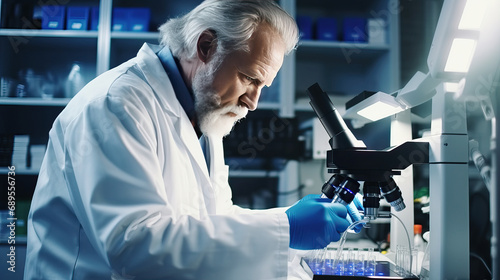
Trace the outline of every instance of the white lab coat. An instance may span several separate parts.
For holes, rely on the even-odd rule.
[[[168,77],[156,55],[157,47],[145,44],[135,58],[95,79],[73,98],[54,123],[33,199],[28,224],[28,246],[25,279],[286,279],[289,238],[289,227],[286,214],[281,211],[267,212],[255,212],[232,205],[230,188],[227,181],[228,169],[224,164],[221,139],[209,139],[210,167],[209,171],[197,136],[188,118],[176,97]]]

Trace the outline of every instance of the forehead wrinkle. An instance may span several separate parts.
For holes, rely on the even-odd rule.
[[[248,62],[242,66],[246,67],[245,71],[250,71],[249,75],[259,74],[260,77],[254,76],[266,85],[270,86],[283,62],[284,50],[284,43],[281,39],[276,40],[278,35],[276,31],[267,23],[261,23],[248,42],[249,51],[239,52],[243,60]]]
[[[276,57],[276,52],[268,47],[263,53],[262,51],[260,56],[255,60],[254,65],[255,68],[254,71],[257,71],[260,76],[260,79],[265,85],[270,86],[276,75],[279,70],[281,63],[281,59],[278,54]]]
[[[279,70],[279,62],[270,60],[272,61],[272,62],[268,64],[261,62],[262,65],[258,65],[258,67],[261,72],[262,77],[262,81],[265,85],[270,86],[275,78]],[[277,66],[278,67],[273,67],[273,64]]]
[[[237,70],[242,73],[258,80],[262,82],[263,83],[269,83],[269,71],[265,69],[270,67],[270,66],[260,59],[255,59],[257,60],[254,60],[253,64],[245,66],[246,65],[236,65]]]

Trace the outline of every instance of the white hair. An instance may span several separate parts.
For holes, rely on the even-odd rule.
[[[205,0],[189,13],[183,16],[170,19],[158,28],[161,35],[160,44],[168,46],[171,50],[174,56],[178,57],[193,58],[196,54],[196,48],[198,39],[203,32],[207,30],[215,33],[218,46],[222,49],[230,51],[239,50],[244,50],[248,51],[248,41],[259,24],[263,22],[267,23],[281,36],[286,48],[285,53],[287,54],[296,48],[298,40],[298,29],[295,20],[277,4],[271,0]]]

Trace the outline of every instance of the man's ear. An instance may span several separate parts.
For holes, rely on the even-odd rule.
[[[197,55],[200,60],[205,63],[208,61],[215,52],[216,48],[216,35],[214,31],[210,30],[206,30],[199,36],[197,44]]]

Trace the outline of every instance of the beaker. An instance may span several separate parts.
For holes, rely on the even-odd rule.
[[[423,258],[421,264],[420,274],[419,275],[421,280],[429,280],[430,274],[430,240],[427,244]]]

